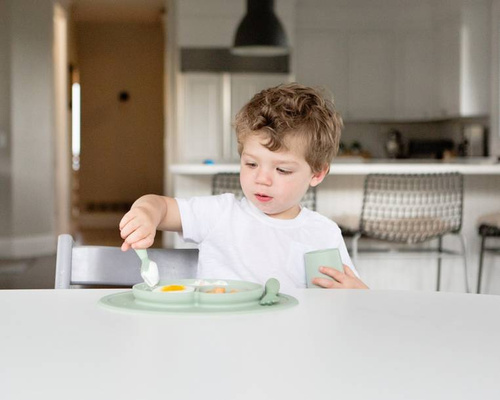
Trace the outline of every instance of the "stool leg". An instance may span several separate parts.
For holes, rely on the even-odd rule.
[[[361,235],[360,233],[356,233],[353,237],[352,242],[352,260],[355,268],[358,268],[357,264],[358,262],[358,240],[360,239]]]
[[[438,239],[438,252],[439,254],[438,258],[437,271],[437,275],[436,290],[439,291],[440,291],[441,271],[441,263],[442,243],[442,239],[441,235]]]
[[[480,252],[479,265],[478,273],[477,290],[477,294],[481,293],[482,270],[483,264],[484,250],[485,246],[486,236],[482,235]]]
[[[465,236],[461,233],[459,234],[458,234],[460,241],[460,243],[462,248],[463,262],[464,269],[465,283],[466,293],[470,293],[471,292],[471,288],[469,284],[468,274],[467,257],[467,253],[466,249],[467,249]]]

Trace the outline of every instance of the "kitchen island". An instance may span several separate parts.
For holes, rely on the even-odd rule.
[[[486,157],[470,158],[457,158],[446,161],[442,161],[427,159],[364,159],[360,157],[338,157],[331,165],[329,175],[365,175],[369,173],[428,173],[451,172],[459,172],[465,175],[500,175],[500,161],[495,158]],[[213,175],[217,173],[235,173],[239,172],[240,167],[239,163],[215,163],[213,164],[174,164],[170,166],[170,172],[175,175]]]
[[[480,243],[476,224],[480,215],[500,210],[500,164],[493,158],[452,159],[448,161],[426,160],[362,160],[354,158],[337,158],[331,165],[329,174],[317,189],[317,211],[335,221],[355,221],[361,212],[364,177],[370,173],[425,173],[458,172],[464,174],[464,208],[462,230],[468,243],[468,256],[469,280],[471,287],[475,287],[477,275],[479,245]],[[405,260],[403,266],[400,260],[385,262],[371,260],[361,256],[357,266],[364,280],[372,287],[383,289],[393,288],[400,289],[433,290],[436,275],[435,270],[436,260],[430,259],[423,265],[421,260]],[[177,197],[187,197],[211,194],[211,183],[213,174],[225,172],[239,172],[239,163],[222,163],[213,165],[195,164],[172,164],[169,170],[173,177],[173,195]],[[443,260],[442,290],[463,292],[465,288],[461,259]],[[495,268],[493,264],[499,259],[492,256],[485,256],[483,292],[500,294],[500,268]],[[167,244],[177,247],[188,247],[175,235],[166,235]],[[445,245],[451,248],[459,248],[452,238],[443,240]]]

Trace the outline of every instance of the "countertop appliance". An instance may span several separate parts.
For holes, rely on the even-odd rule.
[[[443,156],[446,151],[451,151],[454,149],[455,145],[453,141],[449,139],[421,140],[414,139],[409,141],[408,152],[409,158],[418,158],[439,159],[443,159]]]
[[[463,130],[463,134],[464,156],[469,157],[481,157],[488,156],[488,128],[481,124],[469,124],[464,126]]]

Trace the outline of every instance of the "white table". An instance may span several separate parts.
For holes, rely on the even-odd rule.
[[[0,397],[7,400],[28,399],[261,399],[500,399],[500,297],[494,296],[423,292],[298,290],[292,294],[300,301],[299,306],[281,311],[247,315],[182,316],[115,313],[97,306],[98,298],[117,290],[29,290],[25,291],[0,291]]]

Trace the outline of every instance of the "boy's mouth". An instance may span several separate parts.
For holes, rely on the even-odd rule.
[[[256,193],[255,196],[259,202],[268,202],[272,200],[273,198],[273,197],[260,193]]]

